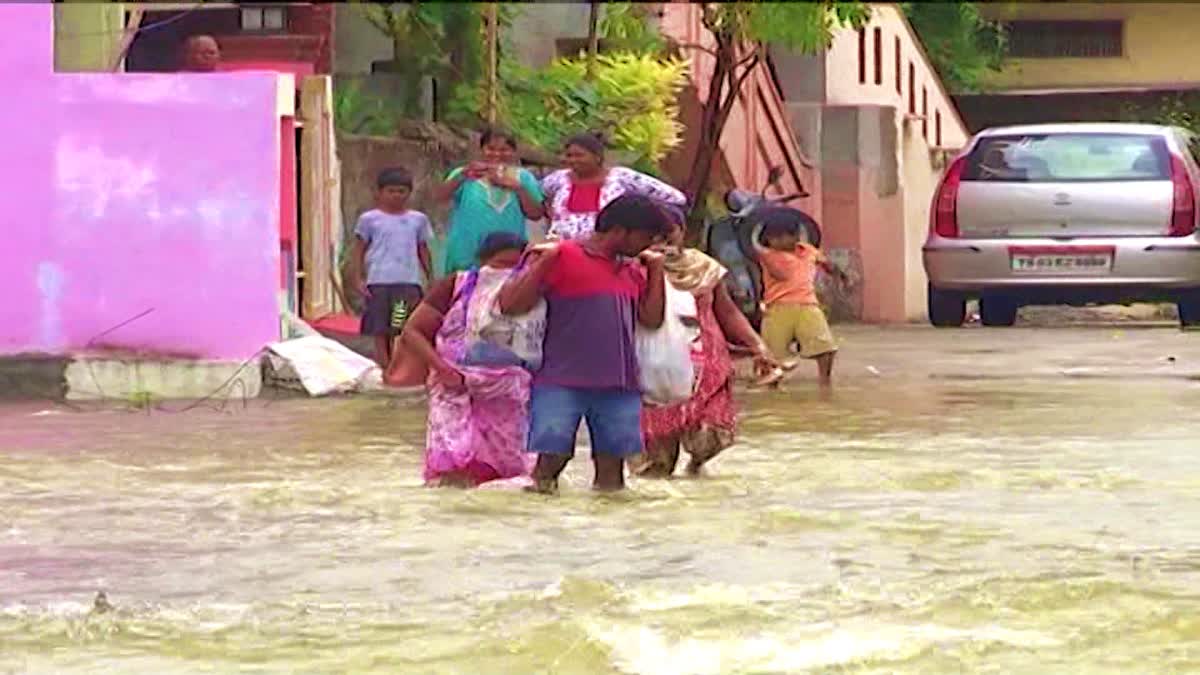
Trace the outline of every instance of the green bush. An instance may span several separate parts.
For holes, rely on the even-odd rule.
[[[339,83],[334,92],[332,104],[335,128],[344,133],[389,136],[394,134],[399,120],[402,116],[401,111],[384,99],[364,90],[358,82]]]
[[[600,131],[606,134],[611,147],[634,168],[651,170],[682,141],[683,126],[679,121],[678,97],[686,82],[688,64],[684,60],[630,52],[598,55],[593,79],[587,79],[585,57],[558,59],[542,70],[533,70],[510,61],[501,63],[498,121],[508,127],[525,143],[550,152],[558,150],[563,138],[579,131]],[[478,111],[484,107],[482,87],[475,85],[459,88],[452,110],[457,118],[473,117],[478,121]]]

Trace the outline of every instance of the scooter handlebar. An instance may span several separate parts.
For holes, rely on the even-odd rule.
[[[752,193],[748,191],[739,189],[730,189],[725,196],[726,206],[731,213],[739,217],[745,217],[761,206],[769,204],[781,204],[811,196],[807,191],[801,191],[778,197],[769,197],[765,195]]]

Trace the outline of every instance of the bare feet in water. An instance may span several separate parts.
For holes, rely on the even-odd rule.
[[[776,368],[759,375],[753,382],[753,387],[777,387],[786,374],[783,368]]]
[[[522,489],[528,493],[547,495],[556,495],[558,492],[558,479],[533,479],[532,484],[526,486]]]

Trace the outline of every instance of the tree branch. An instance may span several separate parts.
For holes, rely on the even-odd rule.
[[[750,63],[759,59],[761,54],[761,45],[756,43],[755,47],[748,56],[737,62],[734,66],[733,71],[736,72],[737,68],[744,67],[751,68],[754,66],[746,66]]]
[[[741,92],[743,86],[748,78],[759,64],[759,55],[756,51],[749,60],[742,61],[746,64],[740,75],[734,70],[730,71],[729,76],[732,81],[728,99],[723,104],[727,110],[731,109],[734,101]]]
[[[676,41],[672,41],[672,44],[678,48],[685,49],[694,49],[703,52],[712,56],[715,58],[718,56],[717,51],[709,47],[696,43]]]

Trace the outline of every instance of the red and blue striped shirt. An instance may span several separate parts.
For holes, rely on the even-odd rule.
[[[632,260],[610,258],[588,250],[574,240],[559,243],[559,252],[545,278],[544,292],[547,303],[547,322],[542,366],[534,382],[574,388],[638,391],[640,387],[634,335],[638,303],[647,286],[647,277],[642,267]]]

